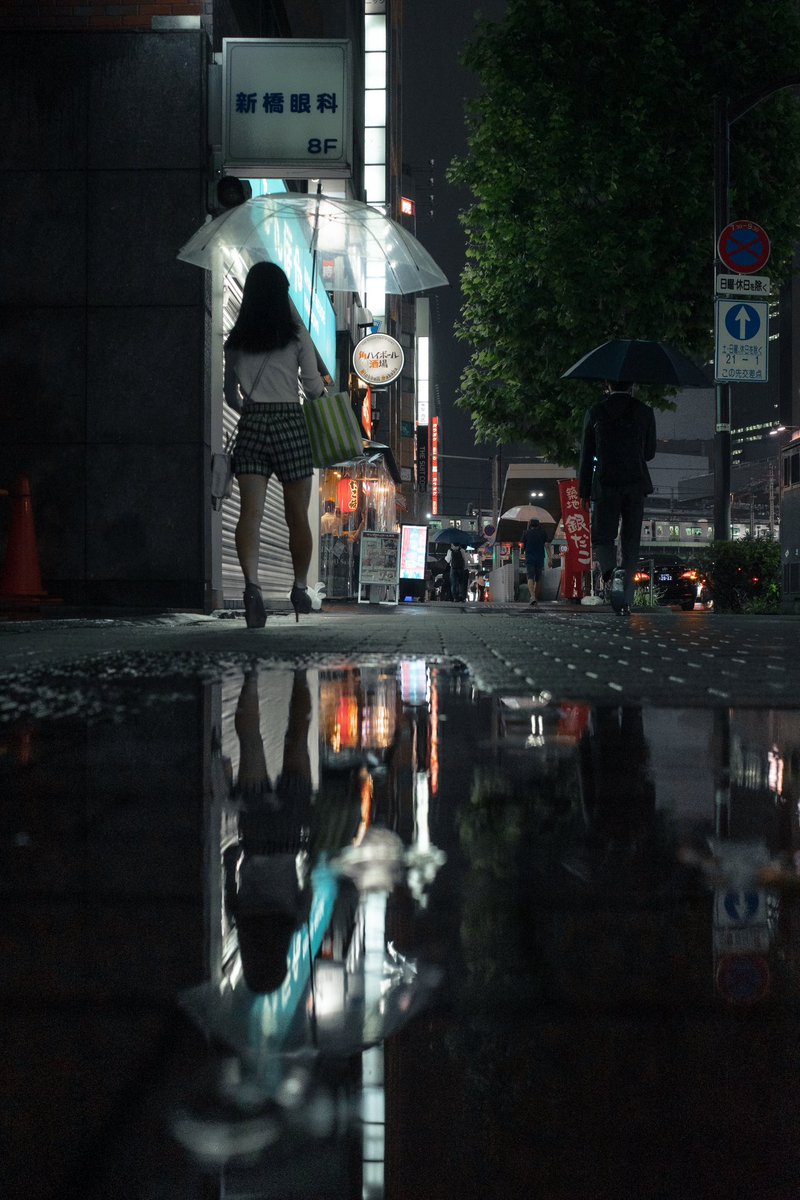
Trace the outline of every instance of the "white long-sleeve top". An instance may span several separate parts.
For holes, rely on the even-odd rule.
[[[320,396],[326,387],[319,372],[315,350],[307,330],[300,326],[296,337],[284,347],[264,353],[252,353],[233,348],[225,353],[224,393],[226,401],[236,409],[241,409],[240,388],[242,397],[249,397],[249,402],[254,404],[273,403],[299,403],[298,375],[306,394],[312,398]],[[252,390],[257,377],[257,386]]]

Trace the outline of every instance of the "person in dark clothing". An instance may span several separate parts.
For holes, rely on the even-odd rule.
[[[616,613],[629,615],[635,587],[633,579],[639,554],[645,495],[652,493],[653,487],[647,464],[656,454],[655,418],[652,408],[633,397],[633,383],[605,381],[605,398],[587,411],[583,427],[579,472],[579,495],[591,503],[591,528],[594,551],[606,585],[610,584],[610,601]],[[621,568],[617,569],[615,539],[620,532]]]
[[[465,556],[463,551],[458,545],[452,545],[446,556],[446,561],[450,567],[450,582],[453,601],[462,602],[466,600],[467,594],[468,570]]]
[[[530,606],[534,608],[540,596],[542,575],[546,559],[549,566],[552,560],[552,553],[550,541],[544,528],[538,519],[532,517],[522,539],[522,546],[525,559],[528,590],[530,594]]]

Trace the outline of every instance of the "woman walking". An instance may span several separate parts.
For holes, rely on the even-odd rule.
[[[268,482],[273,472],[282,486],[294,578],[290,599],[296,615],[321,608],[321,585],[309,589],[307,577],[313,546],[308,514],[313,468],[310,445],[300,402],[299,379],[307,396],[314,398],[324,393],[325,386],[309,334],[296,319],[290,302],[288,278],[278,265],[266,262],[254,264],[246,277],[239,315],[225,344],[225,400],[241,413],[233,450],[233,466],[240,492],[240,515],[235,534],[237,553],[245,580],[244,601],[247,628],[264,627],[266,612],[259,582],[259,552],[260,530]]]

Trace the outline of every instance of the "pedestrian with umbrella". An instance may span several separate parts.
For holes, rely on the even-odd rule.
[[[656,430],[653,409],[633,396],[634,382],[674,388],[711,387],[703,372],[682,353],[665,343],[636,339],[613,339],[587,353],[561,377],[604,381],[605,398],[587,411],[582,432],[579,472],[579,495],[591,503],[592,542],[605,586],[610,583],[610,599],[614,611],[624,616],[630,613],[634,590],[633,578],[639,553],[645,496],[654,491],[647,464],[656,456]],[[616,536],[619,531],[622,566],[616,570]]]
[[[459,545],[452,543],[445,556],[445,560],[450,566],[450,583],[453,602],[462,602],[466,600],[467,594],[468,569],[464,552]]]
[[[656,454],[656,430],[653,409],[633,396],[633,383],[605,381],[605,399],[590,408],[584,420],[579,469],[579,493],[582,499],[591,501],[591,520],[592,542],[605,585],[611,580],[610,597],[613,610],[620,615],[630,615],[634,591],[633,579],[639,554],[645,495],[652,493],[653,487],[647,464]],[[621,567],[616,569],[616,539],[620,535]]]
[[[552,543],[539,519],[535,517],[529,521],[529,525],[522,538],[522,546],[525,557],[527,584],[530,597],[530,607],[535,607],[540,596],[542,575],[546,560],[548,566],[552,565]]]
[[[313,470],[310,442],[299,401],[299,380],[308,396],[317,397],[325,391],[325,382],[319,373],[313,343],[305,328],[294,320],[289,299],[289,279],[277,264],[262,262],[254,264],[246,276],[240,312],[225,344],[226,354],[225,394],[227,402],[241,414],[233,447],[233,470],[238,480],[241,506],[235,537],[237,553],[245,582],[243,598],[247,628],[263,628],[267,617],[259,580],[260,532],[269,478],[274,474],[282,486],[294,578],[290,599],[296,615],[321,609],[323,586],[307,584],[312,552],[312,537],[308,516]]]
[[[440,531],[433,540],[436,544],[449,543],[449,548],[445,556],[445,561],[450,569],[450,582],[453,601],[464,601],[467,597],[467,586],[469,574],[464,549],[468,547],[479,547],[485,540],[482,535],[450,526]]]

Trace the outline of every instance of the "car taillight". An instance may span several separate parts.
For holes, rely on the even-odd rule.
[[[650,578],[649,573],[640,572],[636,572],[633,578],[635,583],[644,583],[649,582]]]
[[[698,576],[697,571],[693,570],[688,570],[683,572],[680,577],[683,579],[697,580]]]

